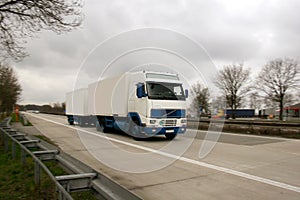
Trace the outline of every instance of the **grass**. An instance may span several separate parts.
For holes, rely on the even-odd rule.
[[[7,117],[7,114],[2,112],[0,114],[0,121],[1,121]]]
[[[57,199],[56,190],[55,186],[45,173],[42,173],[41,184],[39,188],[35,186],[34,179],[34,165],[31,157],[27,157],[26,165],[22,166],[19,155],[15,161],[11,157],[11,153],[5,153],[2,145],[0,147],[0,199],[22,199],[26,200],[45,199]]]
[[[15,113],[12,113],[11,116],[12,117],[11,122],[21,122],[23,125],[24,126],[32,126],[32,125],[27,119],[27,123],[25,125],[24,120],[24,119],[20,114],[18,117],[18,121],[17,121],[17,117]]]
[[[22,165],[20,155],[20,147],[17,147],[17,156],[15,160],[13,159],[10,151],[11,147],[9,147],[9,152],[5,154],[3,145],[0,145],[0,199],[7,200],[13,199],[30,200],[47,200],[58,199],[58,193],[57,195],[55,184],[43,170],[41,170],[41,183],[40,187],[36,186],[34,182],[34,163],[32,158],[28,154],[27,156],[25,165]],[[49,161],[44,163],[54,176],[65,175],[67,174],[61,166],[57,162],[53,161]],[[96,199],[94,195],[89,191],[85,191],[87,192],[70,193],[75,200],[80,199],[92,200]],[[0,141],[0,144],[3,144],[3,141]]]

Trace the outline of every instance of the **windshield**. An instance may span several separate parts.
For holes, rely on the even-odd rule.
[[[184,92],[183,91],[182,86],[181,84],[173,83],[165,83],[159,82],[161,83],[153,82],[148,82],[147,84],[147,88],[148,98],[151,99],[170,100],[185,100]]]

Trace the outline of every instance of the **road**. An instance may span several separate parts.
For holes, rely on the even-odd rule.
[[[35,133],[40,133],[49,138],[60,147],[63,151],[80,160],[96,170],[105,174],[131,191],[146,199],[267,199],[300,199],[300,140],[287,139],[222,133],[218,141],[206,157],[199,159],[199,153],[200,148],[204,141],[205,131],[188,130],[186,134],[178,137],[171,142],[159,137],[142,141],[136,141],[126,135],[119,133],[104,134],[96,131],[95,128],[82,128],[75,126],[68,126],[65,116],[59,116],[40,114],[25,114],[36,129]]]

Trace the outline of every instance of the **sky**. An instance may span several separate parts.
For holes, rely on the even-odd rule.
[[[30,56],[18,63],[13,63],[23,90],[20,104],[46,104],[65,101],[65,93],[71,91],[79,80],[89,80],[89,74],[84,74],[82,67],[90,64],[102,69],[101,55],[118,55],[118,50],[122,49],[117,42],[111,43],[109,50],[105,48],[105,42],[125,32],[147,28],[167,30],[189,38],[203,48],[203,52],[207,54],[206,59],[210,60],[217,69],[221,69],[225,65],[243,62],[245,67],[250,68],[254,78],[265,63],[272,59],[288,57],[299,60],[300,44],[300,1],[296,0],[279,1],[275,0],[155,0],[86,0],[83,8],[84,20],[80,28],[66,34],[58,35],[49,31],[44,31],[27,40],[26,48]],[[90,55],[101,45],[101,50],[92,60]],[[153,41],[153,37],[149,35],[143,39]],[[128,43],[122,43],[123,47]],[[178,42],[177,46],[182,46]],[[154,53],[149,55],[156,56]]]

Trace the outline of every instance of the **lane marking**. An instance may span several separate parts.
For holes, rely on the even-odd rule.
[[[80,128],[72,127],[69,125],[64,124],[51,120],[43,118],[42,117],[27,113],[28,115],[62,126],[72,129],[81,131],[91,135],[109,140],[117,143],[122,144],[139,149],[150,152],[167,157],[175,159],[192,164],[208,168],[219,171],[225,173],[233,175],[252,180],[258,182],[278,187],[284,189],[300,193],[300,187],[299,187],[292,185],[269,179],[249,174],[235,170],[227,168],[214,165],[199,161],[184,157],[177,156],[172,154],[146,147],[119,140],[114,138],[108,137],[104,135],[100,135]]]
[[[236,133],[222,132],[222,135],[227,135],[239,137],[249,137],[254,138],[269,139],[274,140],[291,141],[299,141],[299,139],[295,139],[289,138],[278,137],[274,136],[275,137],[269,136],[253,135],[240,133]],[[208,132],[203,130],[190,129],[189,130],[197,131],[205,133]],[[217,134],[219,132],[211,131],[209,132]]]

